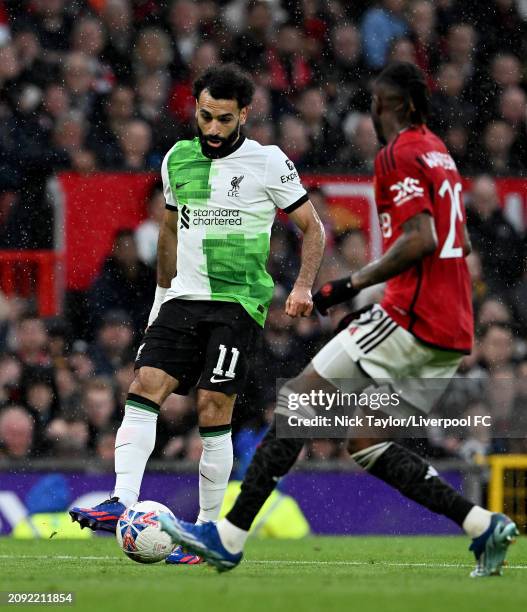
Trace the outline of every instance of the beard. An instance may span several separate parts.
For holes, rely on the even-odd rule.
[[[380,119],[377,115],[372,114],[371,116],[375,131],[378,139],[381,145],[385,146],[387,143],[386,139],[384,135]]]
[[[224,137],[219,136],[209,137],[205,136],[199,126],[197,124],[197,130],[203,154],[210,158],[216,158],[225,156],[227,151],[229,150],[236,141],[240,135],[240,124],[238,120],[237,124],[229,135],[230,136]],[[209,141],[222,144],[218,147],[211,147],[207,141]]]

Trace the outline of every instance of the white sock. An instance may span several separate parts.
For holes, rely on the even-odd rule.
[[[222,544],[227,551],[232,554],[236,554],[242,551],[248,536],[249,532],[241,529],[231,523],[227,519],[223,519],[218,522],[217,527]]]
[[[489,511],[479,506],[474,506],[469,512],[463,522],[462,526],[465,532],[469,537],[474,538],[480,536],[483,532],[487,530],[490,524],[492,513]]]
[[[233,452],[231,435],[230,431],[213,436],[201,434],[203,449],[199,465],[199,499],[200,509],[197,524],[217,521],[225,492],[231,472],[233,463]]]
[[[125,415],[116,436],[115,447],[115,462],[116,482],[113,495],[118,497],[127,508],[138,500],[142,480],[146,464],[155,446],[157,414],[146,409],[138,408],[127,403],[125,407]]]

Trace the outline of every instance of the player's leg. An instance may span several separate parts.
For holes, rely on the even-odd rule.
[[[199,484],[200,510],[197,523],[217,521],[233,464],[233,454],[231,434],[231,423],[234,406],[237,394],[243,390],[249,368],[250,356],[254,353],[257,340],[262,329],[238,303],[217,302],[210,305],[210,311],[205,318],[206,326],[206,344],[203,370],[198,384],[197,405],[199,430],[203,445],[203,449],[199,467]]]
[[[248,369],[249,357],[255,350],[255,343],[261,329],[238,303],[216,302],[210,304],[208,313],[204,314],[201,335],[204,345],[204,363],[198,387],[197,402],[199,430],[203,445],[199,468],[199,500],[200,508],[196,525],[215,523],[218,517],[233,465],[233,454],[231,434],[231,424],[233,409],[237,393],[243,389]],[[167,559],[167,563],[181,563],[183,559],[188,559],[187,548],[178,546]]]
[[[471,548],[475,553],[479,568],[473,575],[488,575],[499,572],[508,544],[517,531],[515,525],[505,516],[492,513],[468,500],[440,477],[434,467],[425,459],[394,441],[379,439],[379,431],[365,426],[359,433],[361,437],[352,437],[348,443],[348,450],[355,461],[371,474],[382,480],[410,499],[432,511],[450,518],[474,540]],[[407,410],[409,415],[421,410],[426,414],[437,398],[441,396],[445,386],[457,370],[462,355],[421,346],[406,330],[398,328],[391,338],[364,357],[361,363],[367,369],[377,366],[394,355],[399,355],[399,367],[407,366],[419,377],[398,381],[398,389],[404,391],[400,396],[401,403],[396,407],[384,407],[385,415],[397,417],[404,416],[401,411]],[[417,359],[418,368],[412,368],[411,359]],[[408,355],[406,362],[402,355]],[[373,415],[380,416],[377,410]]]
[[[407,497],[432,511],[446,516],[462,527],[467,517],[475,506],[472,502],[468,501],[440,477],[434,467],[427,461],[408,449],[393,441],[378,441],[371,445],[374,432],[369,440],[353,439],[348,442],[348,451],[358,464],[371,474],[382,480],[396,489]],[[490,513],[480,508],[481,513],[467,523],[467,533],[473,537],[482,534],[490,523]]]
[[[116,481],[112,497],[117,497],[127,508],[138,500],[142,480],[147,462],[155,446],[157,421],[161,405],[168,396],[177,389],[178,381],[161,369],[145,366],[137,370],[134,380],[131,384],[125,405],[124,418],[117,432],[115,446],[115,465]]]
[[[197,405],[199,430],[203,448],[199,464],[199,502],[200,510],[197,520],[198,524],[217,521],[221,508],[224,495],[232,469],[233,461],[233,451],[231,435],[231,421],[236,395],[227,395],[220,392],[203,389],[198,389]]]
[[[216,522],[220,512],[224,495],[232,469],[233,461],[233,452],[231,436],[231,426],[232,414],[236,396],[202,389],[198,389],[197,400],[198,422],[200,435],[203,447],[199,465],[199,513],[196,524],[203,524],[209,522]],[[194,565],[202,562],[202,557],[189,553],[185,547],[177,546],[166,559],[166,564],[177,564]]]
[[[241,491],[234,506],[225,519],[221,519],[217,525],[211,522],[199,525],[194,525],[166,516],[161,517],[162,528],[169,533],[173,540],[206,559],[209,563],[214,565],[221,571],[231,569],[239,563],[243,554],[243,549],[252,522],[281,477],[285,475],[294,464],[304,444],[304,439],[280,439],[276,437],[276,426],[275,421],[257,449],[243,481]],[[284,388],[283,393],[289,393]]]
[[[116,435],[115,448],[115,470],[116,478],[114,490],[110,498],[92,508],[72,508],[69,513],[73,520],[79,522],[82,528],[87,526],[94,530],[114,531],[118,519],[124,510],[138,500],[142,480],[147,462],[155,446],[157,421],[161,405],[171,392],[177,388],[178,381],[161,369],[145,366],[138,369],[130,386],[124,409],[124,416]]]
[[[257,449],[243,481],[240,493],[233,508],[217,526],[210,524],[194,526],[179,520],[174,521],[167,517],[163,517],[163,528],[170,534],[174,541],[181,542],[203,556],[220,570],[232,569],[240,562],[244,545],[252,522],[280,479],[288,472],[297,460],[305,441],[301,439],[277,437],[276,419]],[[314,389],[336,390],[332,382],[346,378],[356,392],[369,385],[372,381],[356,365],[344,350],[339,334],[324,347],[301,374],[287,382],[279,391],[277,401],[277,414],[286,413],[291,393],[306,393]]]
[[[242,483],[240,493],[233,507],[224,520],[220,521],[218,527],[222,540],[230,552],[240,552],[247,538],[249,530],[257,514],[282,477],[286,475],[295,463],[306,441],[300,438],[283,438],[277,436],[276,415],[271,427],[256,450]],[[306,393],[312,389],[335,388],[316,371],[313,365],[309,364],[298,376],[288,381],[278,392],[276,414],[287,414],[288,400],[291,394]]]
[[[137,370],[125,403],[123,420],[117,432],[115,444],[115,468],[116,478],[114,490],[110,498],[92,508],[72,508],[69,513],[73,520],[79,522],[82,528],[86,526],[94,530],[114,531],[118,519],[124,510],[138,500],[142,480],[147,462],[155,446],[157,421],[161,404],[177,386],[177,380],[161,370],[153,367],[143,367]]]
[[[440,477],[432,465],[421,457],[395,442],[386,441],[370,445],[361,440],[350,440],[348,449],[355,461],[370,473],[393,487],[408,498],[434,512],[444,515],[459,525],[472,540],[470,548],[475,554],[477,566],[471,575],[475,577],[499,574],[509,545],[519,533],[515,524],[505,515],[491,512],[469,501]]]
[[[129,389],[122,422],[116,436],[115,455],[116,484],[111,498],[93,508],[71,508],[70,515],[84,527],[113,531],[119,516],[124,509],[137,501],[146,464],[155,446],[157,419],[161,404],[172,391],[185,394],[191,386],[197,382],[202,356],[196,336],[194,321],[196,315],[193,310],[178,300],[171,300],[163,305],[155,322],[147,331],[137,356],[135,377]]]

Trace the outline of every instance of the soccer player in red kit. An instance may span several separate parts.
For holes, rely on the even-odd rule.
[[[375,193],[384,245],[384,255],[351,275],[324,285],[312,300],[322,315],[332,306],[352,298],[363,289],[383,282],[387,283],[383,301],[348,317],[339,334],[324,346],[300,375],[286,383],[279,392],[275,420],[254,456],[233,509],[218,523],[198,526],[167,518],[165,527],[175,541],[188,546],[222,570],[238,565],[251,523],[279,479],[293,466],[305,440],[277,436],[277,420],[290,415],[288,398],[315,389],[337,389],[348,394],[395,381],[401,401],[381,409],[385,414],[396,418],[429,413],[457,369],[464,354],[470,353],[473,339],[473,321],[470,280],[465,258],[470,251],[461,196],[461,177],[443,142],[427,128],[428,90],[423,73],[411,63],[399,62],[388,65],[373,85],[372,116],[379,140],[384,144],[375,161]],[[442,479],[425,459],[365,426],[348,443],[348,450],[359,465],[418,503],[455,521],[471,539],[477,565],[471,576],[478,577],[500,574],[509,544],[518,533],[516,525],[504,514],[492,513],[466,499]]]

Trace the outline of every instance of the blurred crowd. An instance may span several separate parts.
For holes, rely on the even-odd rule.
[[[48,177],[62,170],[87,174],[99,171],[158,172],[162,157],[178,138],[193,137],[192,81],[204,68],[221,61],[235,61],[251,72],[257,85],[246,133],[263,144],[278,143],[301,171],[371,173],[378,145],[368,112],[370,81],[390,59],[412,60],[426,72],[432,93],[431,127],[444,137],[462,173],[477,176],[467,200],[469,229],[474,246],[469,262],[473,286],[478,340],[447,400],[453,415],[497,413],[493,432],[479,428],[450,435],[428,431],[428,450],[439,455],[469,458],[490,452],[527,451],[520,439],[507,439],[527,397],[527,274],[525,237],[505,218],[492,176],[527,172],[527,88],[524,76],[527,45],[527,0],[387,0],[362,2],[299,0],[0,0],[0,248],[48,248],[52,246],[52,213],[46,190]],[[85,307],[46,321],[36,315],[32,302],[0,298],[0,456],[12,458],[45,457],[112,459],[115,434],[154,291],[157,232],[164,205],[160,184],[155,184],[147,200],[148,218],[136,229],[117,232],[112,250],[82,301]],[[381,297],[382,287],[374,288],[350,304],[335,308],[330,319],[290,320],[284,313],[283,306],[298,269],[299,245],[296,230],[283,219],[274,226],[269,269],[278,284],[262,341],[255,350],[252,374],[235,410],[234,437],[237,458],[245,461],[271,419],[277,379],[295,375],[329,338],[340,315]],[[368,262],[369,238],[360,229],[337,228],[321,189],[309,193],[326,227],[327,249],[319,283],[358,268]],[[155,459],[198,459],[200,451],[193,397],[170,396],[162,408]],[[306,459],[344,458],[343,446],[333,441],[315,440],[306,445]]]
[[[158,171],[162,157],[178,138],[193,136],[194,101],[191,92],[192,81],[202,70],[220,61],[235,61],[252,73],[257,85],[246,134],[262,143],[278,143],[301,171],[370,172],[378,143],[368,114],[370,81],[391,58],[415,62],[426,72],[432,93],[432,126],[444,137],[462,173],[524,174],[527,168],[527,107],[525,69],[527,0],[497,0],[366,0],[359,2],[305,0],[0,0],[0,247],[50,247],[52,239],[50,206],[45,193],[46,179],[59,169],[85,173],[99,171]]]

